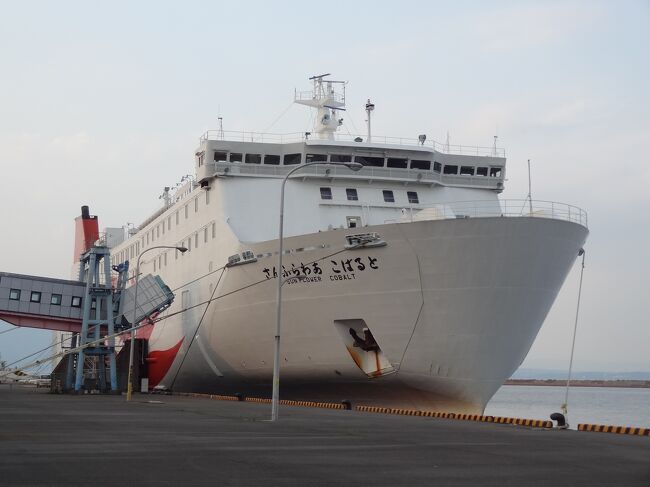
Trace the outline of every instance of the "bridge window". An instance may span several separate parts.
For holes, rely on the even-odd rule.
[[[41,292],[37,291],[32,291],[31,294],[30,298],[30,302],[35,303],[40,303],[41,299]]]
[[[21,291],[18,289],[10,289],[9,299],[12,300],[20,300]]]
[[[476,170],[476,175],[481,176],[487,176],[488,174],[488,168],[486,167],[477,167]]]
[[[472,166],[461,166],[460,170],[460,174],[463,175],[468,175],[473,176],[475,168]]]
[[[214,154],[214,161],[217,162],[227,162],[227,152],[215,151]]]
[[[330,161],[333,162],[351,162],[352,160],[352,156],[350,155],[346,155],[332,154],[330,157]]]
[[[433,167],[433,171],[439,173],[441,172],[441,163],[434,161]]]
[[[443,174],[457,174],[458,172],[458,166],[454,165],[445,165],[443,170]]]
[[[392,190],[383,190],[383,196],[384,202],[394,203],[395,202],[394,195]]]
[[[326,200],[332,200],[332,192],[330,187],[321,187],[320,189],[321,199]]]
[[[312,162],[318,162],[327,161],[327,155],[323,154],[307,154],[306,157],[306,161],[307,163]]]
[[[60,294],[52,294],[50,304],[60,306],[62,303],[62,295]]]
[[[250,164],[260,164],[261,162],[261,155],[259,154],[246,154],[245,157],[245,163]]]
[[[271,165],[279,165],[280,163],[280,156],[278,155],[265,155],[264,158],[264,164]]]
[[[392,168],[407,168],[407,159],[399,158],[388,158],[387,161],[387,167]]]
[[[71,306],[77,308],[81,308],[82,298],[77,296],[73,296],[71,302]]]
[[[384,157],[358,156],[355,156],[355,162],[361,163],[363,166],[380,167],[384,167]]]
[[[430,170],[431,164],[431,162],[426,160],[411,160],[411,166],[410,164],[411,169],[428,170]]]
[[[242,161],[242,154],[240,153],[230,153],[230,162],[237,162],[241,163]]]
[[[358,196],[357,189],[351,188],[347,188],[346,190],[347,200],[352,201],[356,201],[358,200]]]
[[[501,177],[502,168],[500,167],[490,167],[490,177]]]
[[[283,164],[286,165],[293,165],[300,164],[302,159],[302,154],[298,153],[293,153],[295,154],[285,154],[283,160]]]
[[[408,202],[412,204],[418,204],[419,202],[419,198],[417,192],[413,192],[409,191],[408,193],[407,191]]]

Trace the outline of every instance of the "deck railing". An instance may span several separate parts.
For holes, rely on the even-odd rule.
[[[372,135],[372,144],[388,146],[425,147],[441,153],[461,155],[484,156],[505,158],[505,149],[486,146],[469,146],[439,143],[433,140],[427,140],[423,143],[417,138],[381,136]],[[247,132],[212,130],[208,130],[200,137],[200,141],[211,140],[218,140],[238,142],[247,142],[280,144],[310,142],[314,143],[322,141],[326,143],[332,143],[331,141],[318,139],[315,135],[301,132],[282,134],[255,132]],[[366,135],[345,134],[337,133],[334,142],[355,142],[359,140],[366,143]]]
[[[448,202],[431,205],[413,205],[409,208],[405,208],[403,217],[398,220],[390,220],[385,223],[445,219],[479,218],[492,217],[529,217],[554,219],[572,222],[588,228],[588,217],[586,211],[576,206],[558,202],[522,199],[503,199],[497,201],[491,200]]]

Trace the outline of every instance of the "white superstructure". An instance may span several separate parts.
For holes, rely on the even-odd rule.
[[[296,101],[318,110],[313,133],[282,135],[212,131],[203,135],[195,154],[196,174],[174,193],[164,192],[164,207],[112,249],[113,264],[136,259],[143,250],[158,245],[185,246],[190,251],[152,250],[141,259],[141,273],[159,274],[176,293],[176,302],[152,331],[149,342],[150,384],[177,390],[270,395],[272,374],[279,197],[282,180],[289,170],[307,162],[360,162],[364,167],[358,173],[341,166],[308,166],[292,175],[286,189],[284,277],[291,277],[284,290],[281,397],[311,400],[342,400],[478,412],[524,359],[588,233],[584,210],[556,203],[499,200],[505,176],[505,158],[502,149],[439,145],[423,136],[413,140],[363,136],[344,139],[334,137],[345,104],[344,85],[315,76],[313,92],[296,94]]]

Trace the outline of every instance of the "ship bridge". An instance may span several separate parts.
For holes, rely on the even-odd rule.
[[[372,142],[365,141],[360,137],[339,138],[335,140],[311,138],[309,133],[284,135],[244,132],[208,131],[200,139],[200,145],[195,154],[197,181],[203,185],[208,185],[211,178],[235,176],[282,177],[295,166],[312,162],[335,163],[356,162],[363,166],[361,170],[353,174],[343,168],[318,166],[313,166],[301,171],[301,177],[360,179],[378,181],[394,181],[408,184],[486,189],[501,193],[504,186],[506,161],[503,149],[492,147],[460,146],[441,145],[434,141],[428,142],[424,139],[374,137]]]

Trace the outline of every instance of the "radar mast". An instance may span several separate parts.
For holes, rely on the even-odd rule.
[[[334,135],[338,128],[343,123],[343,119],[338,117],[338,110],[345,111],[345,86],[346,82],[342,81],[324,80],[330,73],[309,77],[309,80],[313,82],[313,90],[309,91],[295,91],[294,98],[294,102],[300,104],[312,107],[317,109],[317,115],[314,122],[314,133],[321,139],[334,140]]]

